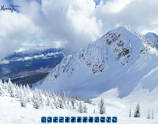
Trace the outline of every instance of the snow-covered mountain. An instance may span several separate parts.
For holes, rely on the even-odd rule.
[[[0,82],[0,108],[2,111],[0,114],[0,123],[13,124],[20,124],[18,123],[27,124],[27,123],[34,124],[42,123],[40,120],[42,116],[50,116],[52,112],[56,116],[95,116],[114,116],[118,117],[118,124],[158,124],[158,112],[157,108],[158,100],[157,101],[158,93],[158,86],[157,82],[158,78],[158,66],[157,59],[158,61],[157,49],[151,44],[151,40],[145,38],[139,34],[121,27],[109,32],[95,42],[82,49],[74,55],[65,57],[60,64],[55,67],[42,84],[38,83],[35,88],[40,88],[40,89],[56,91],[61,93],[65,90],[66,95],[88,97],[93,97],[93,99],[87,100],[83,100],[78,97],[68,97],[63,94],[61,96],[55,92],[47,92],[40,90],[31,90],[28,86],[24,87],[12,84],[10,80],[6,83]],[[137,104],[140,105],[140,110],[141,118],[133,118]],[[104,102],[104,114],[100,114],[101,107],[100,104],[102,99]],[[32,113],[36,116],[33,116],[29,113]],[[8,109],[9,113],[5,110]],[[118,96],[122,97],[124,98],[119,98]]]
[[[151,45],[151,41],[138,33],[130,30],[123,27],[119,27],[107,33],[96,41],[90,44],[85,48],[82,49],[74,55],[70,55],[64,58],[62,62],[54,68],[44,81],[39,83],[35,87],[37,88],[59,92],[66,92],[67,95],[74,96],[89,97],[89,98],[98,96],[104,92],[117,87],[119,97],[123,97],[127,96],[136,89],[145,88],[151,91],[157,87],[158,87],[158,84],[156,83],[158,75],[157,71],[158,66],[157,59],[158,61],[157,49],[155,49],[155,46]]]
[[[145,38],[149,39],[151,44],[157,48],[158,50],[158,35],[154,33],[150,32],[146,34],[145,33]]]
[[[50,48],[48,49],[27,51],[17,52],[14,53],[9,55],[6,57],[0,60],[0,78],[2,79],[11,78],[13,82],[22,84],[25,83],[31,84],[32,83],[39,81],[39,80],[44,78],[56,65],[60,63],[64,56],[65,52],[66,51],[62,48]]]

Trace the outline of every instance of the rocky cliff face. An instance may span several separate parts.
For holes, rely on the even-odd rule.
[[[123,27],[119,27],[119,28],[112,30],[106,34],[96,41],[88,45],[87,47],[83,48],[74,55],[70,55],[64,58],[62,62],[54,68],[47,78],[40,84],[38,84],[34,87],[46,90],[50,90],[60,92],[66,92],[67,95],[75,96],[88,97],[95,97],[104,92],[113,88],[117,88],[119,92],[119,96],[122,97],[126,96],[135,89],[138,85],[143,76],[150,72],[151,69],[156,67],[158,64],[152,61],[158,60],[158,56],[156,55],[157,51],[153,52],[153,47],[150,46],[148,40],[142,36],[134,32],[130,31]]]

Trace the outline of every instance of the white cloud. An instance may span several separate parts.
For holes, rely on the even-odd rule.
[[[136,29],[136,30],[140,28],[141,26],[142,30],[141,30],[143,33],[143,30],[155,29],[158,25],[157,21],[158,17],[158,14],[157,16],[158,9],[157,4],[158,6],[158,1],[154,0],[116,0],[112,0],[108,2],[105,3],[107,4],[102,4],[97,7],[96,12],[97,19],[98,19],[102,20],[103,24],[103,27],[114,27],[117,25],[128,25]],[[117,2],[121,4],[116,4]],[[121,9],[116,9],[119,8]]]
[[[21,38],[28,39],[32,39],[36,37],[40,34],[40,29],[34,25],[30,19],[23,15],[19,13],[15,13],[15,12],[13,13],[5,11],[6,12],[0,12],[0,37],[13,38],[17,40],[20,40]],[[38,34],[35,33],[39,32],[38,33]]]
[[[67,14],[69,19],[71,20],[72,24],[72,26],[76,29],[74,30],[78,33],[76,34],[81,34],[81,33],[85,34],[90,38],[92,39],[90,40],[95,40],[97,36],[99,36],[101,30],[102,24],[99,20],[98,21],[94,15],[95,7],[95,6],[94,2],[89,0],[89,2],[88,2],[84,0],[76,0],[77,3],[74,3],[78,5],[78,7],[75,5],[71,5],[68,10],[68,14]],[[77,7],[79,9],[76,9]],[[74,8],[75,6],[76,8]]]
[[[41,39],[47,42],[50,41],[56,42],[56,41],[60,41],[60,44],[64,44],[66,48],[73,50],[75,50],[86,45],[89,42],[95,40],[97,36],[99,36],[101,32],[102,24],[100,20],[96,19],[95,15],[94,14],[95,8],[95,4],[93,0],[63,0],[65,1],[59,0],[42,0],[42,4],[41,5],[38,3],[34,1],[29,2],[18,0],[14,2],[19,5],[22,5],[21,10],[22,14],[26,16],[32,20],[32,22],[42,30],[41,37]],[[59,42],[58,43],[57,45],[59,46]]]
[[[99,6],[101,6],[101,8],[104,12],[106,9],[106,13],[118,13],[122,10],[129,4],[135,0],[110,0],[105,3],[103,0],[101,1]]]
[[[101,22],[99,22],[96,18],[94,14],[95,8],[95,3],[91,0],[65,0],[64,1],[56,0],[50,1],[52,0],[43,0],[42,3],[42,11],[43,15],[41,16],[45,18],[40,21],[37,22],[41,25],[41,23],[45,22],[42,27],[46,33],[45,36],[50,36],[48,37],[57,40],[62,40],[64,43],[67,42],[66,47],[72,49],[82,47],[86,44],[85,43],[89,42],[93,40],[100,34]]]
[[[50,45],[51,47],[64,46],[69,49],[74,50],[84,46],[88,43],[96,39],[107,30],[115,27],[119,25],[127,25],[131,26],[137,30],[142,32],[153,31],[158,32],[158,13],[158,1],[154,0],[101,0],[100,4],[96,8],[93,0],[43,0],[41,5],[37,2],[35,0],[31,1],[19,0],[14,1],[14,3],[21,6],[20,9],[21,13],[0,12],[0,56],[3,56],[7,54],[20,47],[24,40],[26,45],[32,41],[39,43],[44,46]],[[6,4],[2,0],[0,4]]]
[[[39,37],[39,36],[37,32],[41,31],[32,23],[32,20],[31,20],[22,14],[13,12],[12,14],[10,11],[0,11],[0,58],[1,58],[8,54],[13,52],[15,49],[19,48],[23,40],[32,40],[37,37]]]

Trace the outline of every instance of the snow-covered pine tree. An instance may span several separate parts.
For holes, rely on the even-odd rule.
[[[77,95],[75,99],[81,101],[81,98],[78,96]]]
[[[0,97],[3,93],[3,84],[1,80],[0,81]]]
[[[78,100],[74,98],[70,97],[65,96],[67,95],[62,95],[62,96],[56,93],[51,93],[46,91],[38,90],[32,90],[28,87],[30,86],[25,86],[13,84],[12,85],[11,81],[7,81],[9,82],[0,83],[0,91],[1,89],[3,90],[5,95],[10,96],[10,94],[13,94],[12,97],[16,98],[20,103],[22,107],[26,107],[26,106],[28,102],[33,102],[30,104],[33,104],[33,107],[37,109],[44,105],[50,106],[50,108],[54,109],[55,107],[58,108],[70,109],[78,109],[80,113],[87,112],[87,106],[83,106],[86,104],[86,105],[90,103],[86,102],[88,103],[84,103],[85,101],[78,97]],[[32,100],[27,100],[30,99]],[[63,101],[66,100],[65,102]]]
[[[150,118],[154,119],[154,111],[152,109],[152,117]]]
[[[13,97],[15,96],[15,84],[14,86],[9,78],[8,81],[8,92],[12,98]]]
[[[40,105],[37,97],[39,96],[36,96],[35,92],[33,95],[32,103],[33,101],[33,106],[35,109],[39,109]]]
[[[84,113],[87,113],[87,106],[85,104],[83,109]]]
[[[64,109],[64,107],[63,103],[64,103],[62,99],[60,99],[59,102],[59,108]]]
[[[25,96],[26,102],[30,102],[31,100],[32,93],[30,88],[28,84],[27,85],[23,87],[24,92]]]
[[[140,116],[140,106],[141,105],[137,104],[136,109],[134,115],[135,118],[139,118]]]
[[[15,97],[20,99],[22,96],[22,92],[21,94],[22,90],[22,86],[16,86],[15,89],[16,92],[15,95],[16,93]]]
[[[96,110],[94,108],[93,113],[94,114],[96,114]]]
[[[7,84],[4,80],[3,82],[3,86],[4,90],[8,91],[8,82]]]
[[[93,104],[91,103],[93,102],[89,99],[86,99],[85,101],[84,99],[85,103]]]
[[[71,102],[73,110],[74,109],[76,109],[74,100],[72,98]]]
[[[44,104],[44,97],[43,99],[44,96],[42,92],[42,90],[38,90],[38,95],[40,106],[43,106]]]
[[[66,97],[66,93],[64,91],[62,94],[63,99],[64,98]]]
[[[50,98],[47,94],[46,99],[46,103],[45,101],[46,106],[50,106],[51,102],[50,103]]]
[[[129,117],[132,117],[132,112],[130,107],[129,113]]]
[[[39,109],[39,107],[43,105],[43,100],[41,92],[42,91],[36,90],[33,92],[33,99],[32,97],[33,106],[34,108]]]
[[[147,119],[151,119],[150,112],[149,110],[147,114]]]
[[[106,113],[105,109],[105,105],[104,100],[105,99],[101,98],[99,107],[100,111],[98,112],[101,114],[105,114]]]
[[[0,96],[3,94],[2,89],[0,86]]]
[[[27,101],[24,95],[23,94],[20,100],[21,107],[26,107]]]
[[[81,102],[80,100],[79,108],[79,112],[82,113],[83,113],[83,107]]]

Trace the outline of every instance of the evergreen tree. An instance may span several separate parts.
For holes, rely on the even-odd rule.
[[[3,83],[1,79],[0,81],[0,96],[4,94],[3,87]]]
[[[79,108],[79,112],[82,113],[83,113],[83,109],[81,101],[80,100]]]
[[[147,119],[151,119],[150,112],[149,110],[147,114]]]
[[[27,101],[24,96],[20,99],[21,107],[26,107]]]
[[[4,80],[3,88],[7,91],[8,89],[8,85]]]
[[[0,83],[0,96],[3,94],[2,83]]]
[[[55,107],[58,108],[71,108],[76,109],[77,106],[79,111],[81,113],[87,113],[87,107],[85,104],[83,107],[83,103],[84,101],[80,98],[78,96],[78,100],[74,98],[68,97],[67,97],[64,92],[63,95],[60,95],[56,93],[52,93],[40,90],[31,90],[29,86],[27,85],[25,86],[12,84],[10,79],[9,78],[8,83],[2,83],[1,79],[0,82],[0,96],[1,94],[10,95],[12,97],[16,98],[20,103],[21,107],[26,107],[26,106],[28,102],[32,102],[34,108],[38,109],[42,106],[45,105],[49,106],[54,109]],[[85,103],[87,104],[91,103],[89,102]]]
[[[154,111],[152,109],[152,119],[154,119]]]
[[[59,100],[59,108],[64,109],[63,101],[61,100]]]
[[[22,98],[22,92],[21,94],[22,90],[22,87],[16,86],[15,90],[16,88],[16,93],[15,97],[18,98]]]
[[[66,98],[66,96],[65,92],[63,92],[62,97],[65,98]]]
[[[74,100],[71,101],[72,107],[74,110],[75,108],[75,104]]]
[[[96,114],[96,110],[94,108],[93,113],[94,114]]]
[[[129,117],[133,116],[132,115],[131,109],[130,107],[129,113]]]
[[[32,93],[28,84],[24,87],[24,91],[26,102],[31,102],[31,99]]]
[[[101,114],[105,114],[105,106],[104,99],[102,97],[100,101],[100,107],[99,105],[100,111],[99,113]]]
[[[20,87],[23,89],[19,89],[18,94],[20,101],[21,107],[26,107],[27,101],[26,97],[27,99],[26,93],[24,89],[25,88]],[[16,94],[16,96],[17,96],[17,95]]]
[[[14,86],[9,78],[8,85],[8,92],[12,98],[13,97],[15,96],[15,91]]]
[[[50,104],[50,97],[48,96],[46,96],[46,105],[49,106],[50,106],[51,102]]]
[[[39,107],[43,105],[43,100],[42,96],[41,91],[37,90],[35,90],[33,94],[33,98],[32,99],[34,108],[39,109]]]
[[[134,115],[135,118],[139,118],[140,116],[140,106],[141,105],[137,104],[136,109]]]
[[[33,95],[33,100],[32,98],[33,103],[33,107],[36,109],[39,109],[40,105],[37,97],[35,93]]]
[[[83,109],[84,113],[87,113],[87,106],[85,105]]]

